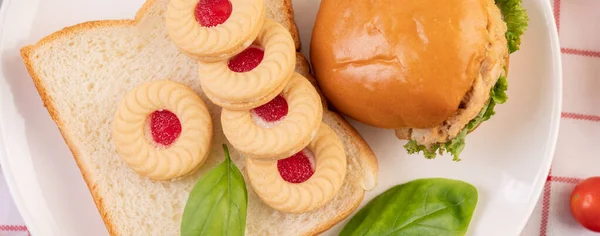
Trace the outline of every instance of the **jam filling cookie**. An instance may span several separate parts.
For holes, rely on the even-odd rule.
[[[231,144],[240,152],[249,158],[270,159],[280,159],[288,157],[300,151],[313,139],[320,125],[323,113],[323,109],[319,95],[310,82],[300,74],[294,73],[281,94],[273,99],[268,103],[248,111],[238,111],[223,109],[221,115],[221,121],[224,134]]]
[[[266,204],[279,211],[290,213],[303,213],[315,210],[329,202],[337,193],[343,184],[346,173],[347,165],[346,156],[343,145],[338,137],[330,127],[322,123],[316,136],[305,149],[285,159],[277,160],[270,160],[246,159],[246,168],[249,181],[253,189]]]
[[[310,178],[314,174],[315,166],[315,161],[314,156],[310,150],[305,149],[287,158],[279,160],[277,160],[277,169],[280,174],[282,179],[290,183],[300,183],[304,182]]]
[[[294,71],[296,60],[295,47],[293,39],[287,29],[275,21],[267,19],[254,44],[227,60],[212,62],[199,61],[198,66],[202,88],[209,99],[218,106],[232,110],[248,110],[266,103],[279,94],[283,89]]]
[[[142,84],[126,94],[116,111],[113,123],[112,138],[117,152],[127,165],[140,175],[156,180],[168,180],[190,174],[202,165],[207,158],[212,140],[213,126],[211,118],[205,103],[193,90],[182,84],[167,80],[160,80]]]
[[[264,0],[170,0],[166,14],[166,27],[168,35],[176,46],[185,54],[197,60],[208,61],[216,61],[225,60],[247,48],[254,40],[261,29],[265,19],[266,13]]]

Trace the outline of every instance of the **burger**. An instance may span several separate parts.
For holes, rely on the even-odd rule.
[[[334,109],[355,120],[376,127],[394,130],[397,137],[408,141],[404,146],[410,155],[422,152],[426,158],[434,158],[439,154],[450,153],[455,161],[459,161],[461,151],[465,148],[465,136],[495,114],[495,105],[507,102],[507,77],[509,55],[519,49],[520,39],[528,25],[528,15],[519,0],[322,0],[312,34],[310,56],[318,84]]]

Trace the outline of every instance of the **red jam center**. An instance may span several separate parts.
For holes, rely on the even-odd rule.
[[[278,170],[282,178],[286,181],[292,183],[301,183],[309,179],[314,173],[312,165],[308,157],[304,151],[300,151],[294,155],[285,159],[278,160],[277,163]]]
[[[167,146],[171,145],[179,136],[182,129],[181,124],[179,120],[175,114],[167,110],[159,110],[161,111],[156,111],[151,114],[150,123],[150,129],[152,136],[153,140],[157,143],[162,145]]]
[[[281,119],[288,114],[288,105],[286,99],[279,95],[269,102],[263,105],[253,109],[253,112],[262,119],[267,122],[273,122],[277,121]]]
[[[196,6],[195,11],[195,15],[197,22],[201,25],[205,27],[213,27],[221,24],[225,22],[230,16],[232,12],[232,3],[228,0],[200,0]]]
[[[235,56],[229,60],[228,65],[229,69],[233,71],[238,73],[251,71],[255,68],[260,64],[264,57],[264,51],[260,48],[251,46]]]

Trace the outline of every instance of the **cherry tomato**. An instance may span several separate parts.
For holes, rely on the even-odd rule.
[[[600,176],[596,177],[591,177],[579,183],[574,189],[571,195],[570,202],[570,209],[574,217],[581,225],[590,230],[596,232],[600,232]]]

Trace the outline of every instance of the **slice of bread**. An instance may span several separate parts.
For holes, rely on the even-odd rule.
[[[220,117],[220,108],[210,102],[201,91],[195,62],[181,53],[170,41],[165,30],[164,14],[169,0],[150,0],[144,4],[134,20],[97,21],[84,23],[63,29],[40,40],[37,44],[24,47],[21,51],[23,59],[47,110],[59,128],[64,139],[69,147],[94,198],[97,207],[111,235],[178,235],[183,211],[188,195],[198,178],[223,160],[222,143],[229,144],[221,130]],[[214,137],[211,152],[205,164],[194,175],[171,181],[152,181],[141,177],[131,170],[115,152],[110,133],[113,115],[119,102],[127,91],[144,82],[165,78],[186,84],[197,92],[208,105],[214,124]],[[334,200],[314,212],[302,214],[287,214],[279,212],[265,205],[248,186],[249,194],[247,228],[247,235],[312,235],[326,230],[349,215],[361,202],[365,190],[373,189],[377,180],[377,162],[371,149],[353,128],[339,115],[326,110],[323,119],[339,136],[344,144],[349,166],[344,184]],[[294,21],[290,0],[266,0],[268,16],[288,28],[297,42],[299,37]],[[309,73],[309,65],[306,59],[298,53],[297,71],[308,78],[315,84]],[[245,163],[237,151],[231,150],[232,159],[243,172]]]

